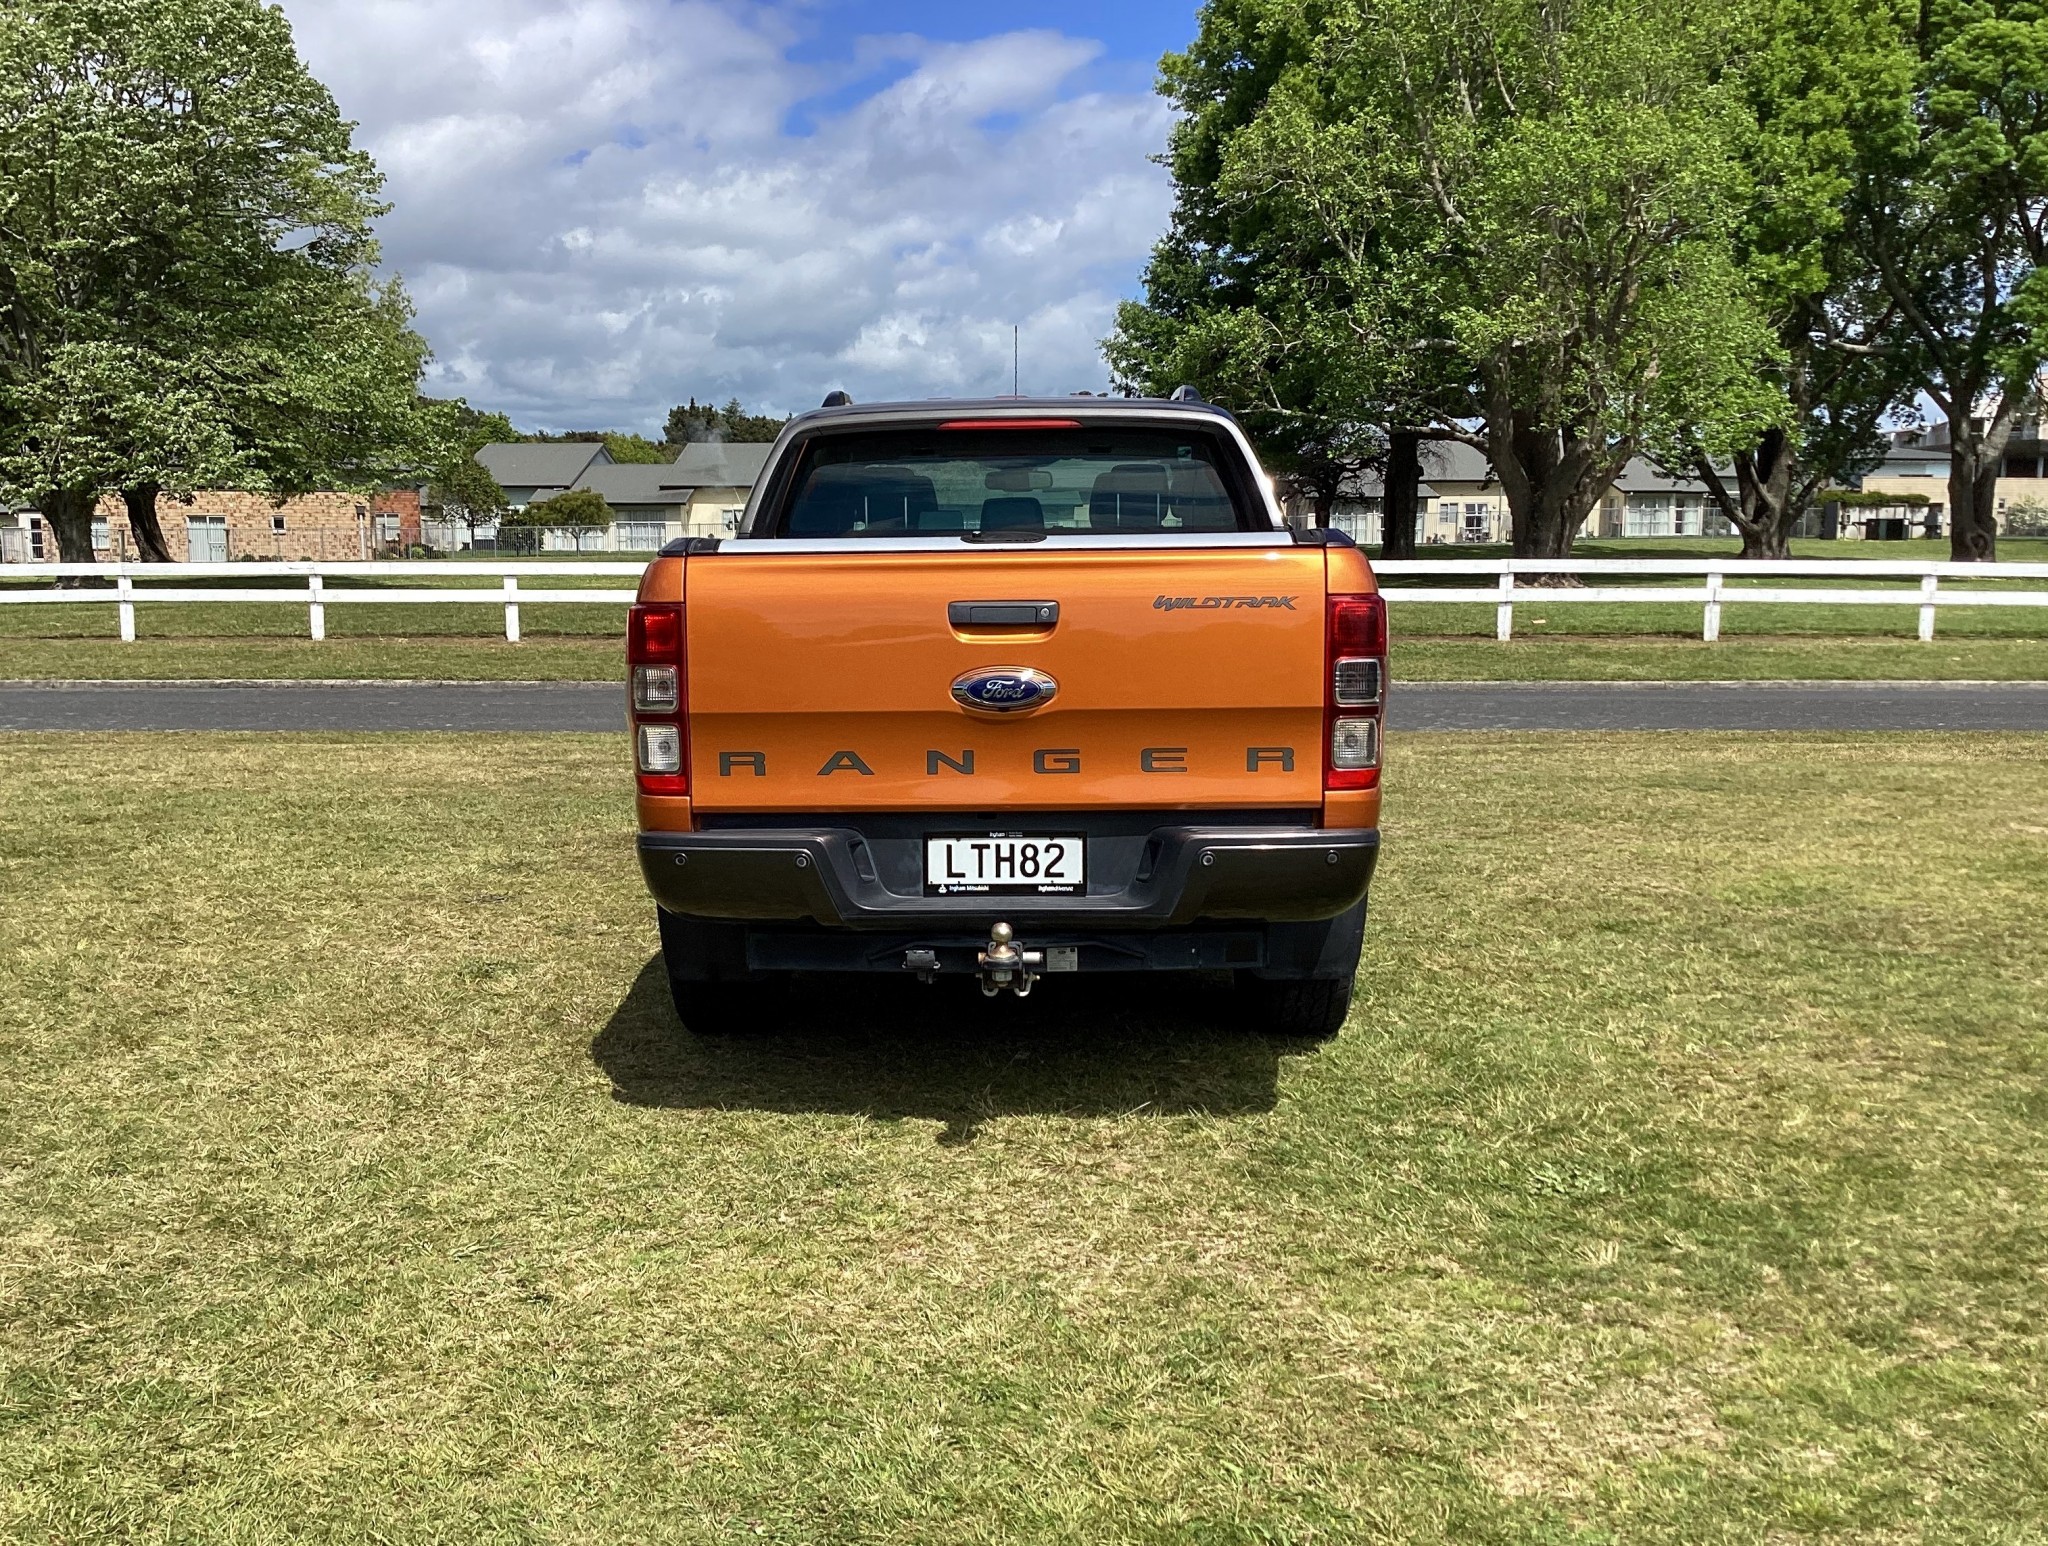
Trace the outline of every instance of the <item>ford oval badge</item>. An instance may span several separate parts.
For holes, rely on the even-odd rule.
[[[956,678],[951,687],[952,696],[962,707],[975,711],[1000,714],[1021,713],[1039,708],[1052,700],[1058,691],[1058,684],[1051,676],[1034,668],[1014,667],[993,667],[971,671]]]

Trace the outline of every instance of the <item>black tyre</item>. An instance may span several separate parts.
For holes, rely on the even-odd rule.
[[[663,957],[672,1001],[685,1027],[696,1034],[725,1035],[771,1028],[776,1022],[785,983],[771,974],[752,972],[745,967],[745,927],[679,917],[657,909]]]
[[[777,992],[778,983],[721,983],[678,980],[671,975],[670,990],[676,1011],[685,1028],[694,1034],[721,1037],[770,1031],[780,1023],[779,1007],[784,995]]]
[[[1351,1006],[1354,985],[1352,978],[1275,981],[1247,978],[1240,981],[1238,993],[1248,1028],[1277,1038],[1321,1041],[1333,1038],[1344,1024]]]

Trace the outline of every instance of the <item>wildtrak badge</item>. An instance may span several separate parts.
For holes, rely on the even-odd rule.
[[[1277,608],[1294,610],[1295,596],[1214,596],[1200,598],[1159,595],[1154,602],[1155,610],[1169,611],[1187,609],[1195,610]]]

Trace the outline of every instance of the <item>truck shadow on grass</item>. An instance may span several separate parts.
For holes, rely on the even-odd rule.
[[[891,979],[825,979],[770,1001],[759,1025],[743,1033],[708,1036],[687,1031],[676,1016],[659,956],[648,963],[589,1050],[621,1103],[652,1108],[738,1110],[936,1120],[945,1124],[940,1143],[968,1143],[981,1122],[1003,1116],[1241,1115],[1274,1108],[1281,1058],[1314,1050],[1313,1046],[1263,1036],[1232,1021],[1227,989],[1174,975],[1043,983],[1029,1000],[986,999],[965,979],[927,985]]]

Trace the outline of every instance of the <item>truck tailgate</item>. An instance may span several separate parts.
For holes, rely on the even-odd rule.
[[[832,812],[866,810],[1198,809],[1315,806],[1321,801],[1325,560],[1321,548],[1288,546],[1133,550],[862,551],[725,552],[691,558],[684,569],[691,793],[699,810]],[[1035,668],[1057,684],[1044,706],[1014,714],[966,708],[953,697],[956,679],[985,668]],[[976,627],[952,619],[954,602],[1057,602],[1057,623]]]

